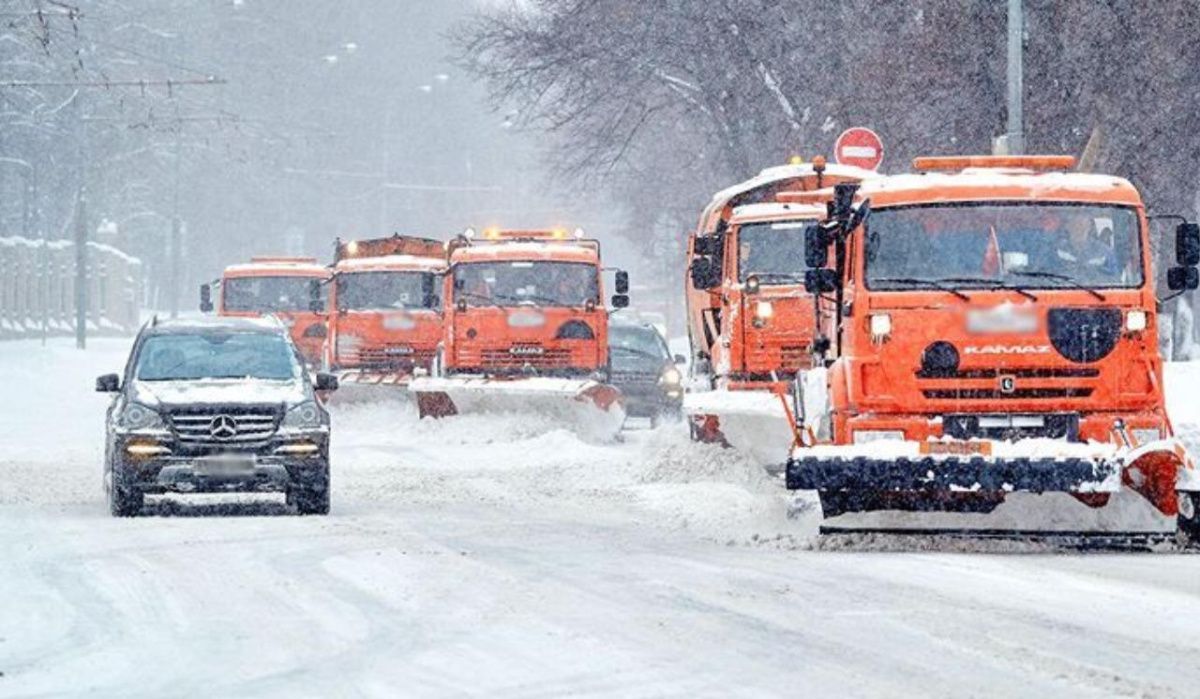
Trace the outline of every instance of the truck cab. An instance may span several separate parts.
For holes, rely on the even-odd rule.
[[[442,336],[442,310],[439,292],[446,266],[446,245],[438,240],[397,235],[374,240],[338,241],[328,297],[329,334],[324,350],[326,366],[348,381],[373,377],[406,378],[418,369],[428,370]]]
[[[838,186],[829,219],[807,232],[807,291],[830,299],[816,325],[827,352],[818,352],[802,409],[807,436],[788,464],[788,487],[819,490],[827,516],[848,510],[996,507],[1012,490],[1071,494],[1092,508],[1102,507],[1124,481],[1166,516],[1177,514],[1175,473],[1194,474],[1191,461],[1176,443],[1165,409],[1151,247],[1144,205],[1136,189],[1126,180],[1110,175],[1069,172],[1075,160],[1068,156],[917,158],[916,173],[871,180],[858,187]],[[1172,289],[1195,288],[1200,235],[1192,223],[1178,228],[1178,265],[1170,271]],[[1142,447],[1164,444],[1155,463],[1128,470]]]
[[[607,328],[608,312],[604,301],[599,242],[559,230],[513,230],[485,229],[480,236],[463,236],[452,248],[444,289],[446,304],[446,325],[439,369],[445,375],[592,377],[607,380],[609,369]],[[622,271],[618,276],[614,307],[627,306],[627,277]]]
[[[330,275],[329,269],[317,263],[316,258],[294,257],[252,257],[250,263],[232,265],[226,268],[218,282],[201,286],[200,308],[204,313],[216,311],[218,316],[254,318],[274,315],[289,327],[290,334],[305,361],[311,364],[319,364],[326,335],[325,321],[321,313],[310,308],[310,283],[326,281]],[[219,299],[213,300],[213,286],[219,291]]]

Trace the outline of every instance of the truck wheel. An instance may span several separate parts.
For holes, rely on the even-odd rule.
[[[118,484],[115,480],[108,493],[110,512],[115,517],[134,517],[138,515],[144,506],[144,494],[138,489],[128,489]]]
[[[1190,492],[1177,492],[1179,503],[1179,513],[1177,517],[1177,537],[1183,546],[1191,548],[1200,548],[1200,493]]]

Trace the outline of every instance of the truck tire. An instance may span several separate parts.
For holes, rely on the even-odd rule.
[[[1188,548],[1200,548],[1200,493],[1190,492],[1176,492],[1179,499],[1179,513],[1177,517],[1177,537],[1181,545]]]

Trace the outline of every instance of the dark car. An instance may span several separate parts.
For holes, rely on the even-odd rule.
[[[135,516],[141,511],[146,493],[283,492],[301,514],[327,514],[330,505],[329,416],[317,394],[337,389],[336,377],[320,374],[311,380],[284,325],[273,319],[217,318],[201,320],[153,322],[144,326],[135,341],[123,377],[113,373],[97,378],[96,390],[116,394],[106,417],[105,486],[113,516]]]
[[[655,327],[644,323],[613,321],[609,327],[609,351],[611,366],[611,382],[624,394],[626,411],[629,416],[650,418],[653,425],[665,417],[677,418],[680,414],[683,396],[682,373],[675,363],[684,361],[682,357],[672,358],[665,340]]]

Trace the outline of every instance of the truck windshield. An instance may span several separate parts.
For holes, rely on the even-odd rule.
[[[548,306],[580,306],[589,302],[599,304],[598,269],[593,264],[535,261],[497,261],[474,263],[459,263],[454,270],[454,284],[456,299],[475,306],[486,305],[510,306],[525,305]]]
[[[804,229],[812,220],[746,224],[740,227],[738,234],[739,265],[738,270],[739,281],[744,283],[751,274],[758,276],[762,285],[775,285],[803,283],[805,267],[804,246]]]
[[[1057,204],[1018,204],[969,203],[874,210],[869,218],[866,236],[866,273],[868,286],[873,289],[944,288],[996,288],[1005,285],[1021,288],[1138,288],[1143,282],[1142,256],[1137,217],[1132,209],[1122,207]]]
[[[282,334],[213,332],[201,334],[157,335],[146,338],[138,352],[135,375],[141,381],[183,381],[205,379],[233,379],[292,380],[299,376],[299,366],[286,339]]]
[[[303,276],[257,276],[224,278],[221,283],[222,303],[225,311],[236,312],[268,313],[275,312],[301,312],[309,310],[309,284],[315,277]]]
[[[405,271],[376,271],[372,272],[357,272],[340,274],[337,278],[337,305],[339,310],[390,310],[435,308],[437,304],[435,289],[436,274],[427,272]]]

